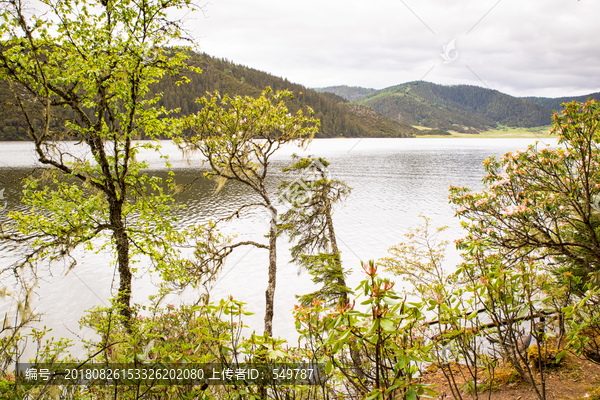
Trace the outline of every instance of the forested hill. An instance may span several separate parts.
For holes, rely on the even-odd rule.
[[[539,97],[524,97],[523,99],[530,101],[543,106],[549,109],[554,111],[558,111],[562,110],[561,104],[570,102],[574,101],[585,103],[589,98],[594,99],[600,101],[600,92],[596,92],[589,94],[580,96],[568,97],[553,98]]]
[[[417,81],[377,90],[354,87],[342,87],[338,86],[318,89],[324,91],[329,91],[347,99],[368,107],[400,122],[408,124],[462,132],[480,131],[500,124],[515,127],[530,127],[547,125],[551,123],[552,110],[559,110],[562,102],[575,100],[584,101],[589,97],[600,99],[600,93],[576,97],[563,97],[555,99],[536,97],[518,98],[494,90],[468,85],[445,86],[421,81]]]
[[[200,68],[204,71],[200,74],[189,72],[185,75],[190,79],[189,83],[178,86],[174,83],[180,78],[167,76],[152,88],[155,93],[162,93],[163,97],[159,103],[168,109],[181,108],[181,114],[186,115],[197,112],[200,108],[195,99],[215,90],[219,90],[221,94],[258,96],[267,85],[276,90],[288,89],[294,93],[294,99],[287,101],[290,111],[294,112],[309,105],[314,111],[314,116],[321,120],[320,137],[409,137],[419,132],[413,127],[388,118],[375,112],[363,112],[355,107],[349,107],[345,99],[330,93],[320,93],[301,85],[292,83],[285,79],[222,59],[215,58],[205,54],[193,54],[190,60],[191,64]],[[0,140],[26,140],[26,123],[11,103],[12,96],[5,85],[0,85]]]
[[[320,93],[332,93],[337,95],[351,102],[355,102],[366,96],[371,93],[376,91],[376,89],[359,87],[356,86],[352,87],[344,85],[339,86],[333,86],[322,88],[314,88],[314,90]]]
[[[417,81],[391,87],[374,92],[360,99],[358,103],[368,106],[389,117],[408,124],[455,131],[485,130],[499,124],[516,127],[530,127],[550,124],[551,110],[541,105],[522,99],[513,97],[494,90],[468,85],[447,86],[421,81]]]
[[[174,85],[175,78],[166,78],[157,85],[155,90],[164,94],[161,104],[168,108],[181,108],[183,114],[194,113],[200,108],[195,99],[215,90],[227,94],[258,96],[265,87],[270,87],[274,90],[291,90],[295,97],[287,103],[292,113],[305,106],[310,106],[315,112],[314,116],[321,120],[320,137],[407,137],[419,132],[412,126],[401,124],[382,116],[373,116],[369,114],[357,113],[351,108],[344,105],[347,101],[333,93],[320,93],[299,84],[291,83],[286,79],[274,76],[268,73],[204,54],[195,54],[191,60],[192,64],[199,67],[204,71],[200,74],[187,74],[192,82],[179,86]]]

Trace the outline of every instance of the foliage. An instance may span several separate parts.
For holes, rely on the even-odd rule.
[[[498,160],[494,157],[483,162],[488,175],[484,178],[485,190],[476,194],[465,188],[451,188],[450,200],[457,206],[456,214],[465,220],[462,224],[467,229],[468,235],[456,243],[464,252],[465,261],[457,272],[467,291],[485,310],[485,316],[492,321],[484,325],[483,336],[500,347],[501,353],[533,388],[540,399],[545,398],[545,372],[549,351],[544,327],[547,314],[556,315],[559,328],[559,343],[565,332],[565,321],[569,321],[568,347],[593,359],[598,353],[593,341],[581,338],[590,336],[597,324],[597,302],[594,294],[597,286],[598,240],[598,217],[595,199],[600,188],[598,172],[598,103],[592,100],[584,104],[574,103],[566,104],[561,114],[555,114],[552,132],[559,134],[560,147],[556,149],[531,146],[524,152],[508,153]],[[557,363],[566,353],[558,350],[554,358]],[[526,351],[533,337],[539,345]],[[534,380],[533,367],[540,372],[540,381]],[[528,360],[538,361],[531,368]]]
[[[416,134],[416,135],[421,136],[436,135],[447,136],[451,136],[451,133],[445,130],[439,129],[422,129],[424,130],[419,130]],[[474,133],[476,132],[471,132],[467,131],[466,133]]]
[[[467,133],[476,133],[487,126],[502,125],[514,127],[529,127],[550,125],[551,110],[559,110],[562,103],[575,101],[584,102],[589,98],[600,100],[600,93],[593,93],[583,96],[554,98],[532,97],[517,98],[495,91],[475,86],[463,85],[444,86],[421,81],[407,83],[378,90],[358,87],[336,86],[314,89],[319,92],[328,92],[342,97],[347,100],[367,106],[391,119],[413,125],[427,126]],[[421,135],[435,133],[420,130]],[[435,134],[450,134],[441,132]]]
[[[564,103],[569,103],[575,101],[580,103],[584,103],[590,98],[600,102],[600,92],[596,92],[585,95],[573,97],[546,98],[542,97],[523,97],[527,100],[543,106],[550,110],[555,111],[561,110],[561,105]]]
[[[325,92],[332,93],[345,99],[351,102],[359,100],[365,96],[375,91],[375,89],[358,87],[350,87],[346,85],[339,86],[333,86],[321,88],[314,88],[318,92]]]
[[[448,274],[442,266],[446,241],[439,241],[438,236],[445,228],[439,228],[432,232],[429,219],[424,217],[424,223],[406,234],[409,241],[390,248],[392,256],[379,261],[391,272],[411,283],[414,294],[422,298],[434,319],[423,324],[423,336],[429,338],[432,352],[449,385],[454,397],[462,399],[465,388],[474,398],[479,398],[480,391],[494,388],[502,372],[499,361],[505,359],[521,378],[531,383],[540,398],[545,398],[545,370],[548,365],[546,358],[549,353],[543,328],[536,320],[544,320],[548,307],[541,293],[543,288],[548,293],[550,283],[539,280],[539,265],[533,262],[512,263],[500,257],[490,243],[482,239],[475,240],[469,237],[458,242],[458,247],[463,250],[464,261],[454,273]],[[537,357],[531,355],[534,350],[528,350],[529,345],[534,339],[542,345],[534,347]],[[534,382],[534,369],[541,372],[541,385]],[[491,343],[491,349],[482,348],[483,343]]]
[[[347,198],[351,190],[344,182],[330,178],[327,168],[330,164],[326,159],[312,157],[300,158],[294,154],[292,158],[296,161],[292,166],[282,168],[284,172],[294,172],[296,178],[292,181],[283,180],[280,184],[278,190],[280,197],[289,209],[279,217],[278,235],[283,232],[288,233],[290,242],[298,240],[291,250],[292,260],[311,274],[315,283],[322,283],[323,287],[315,292],[301,297],[300,301],[305,306],[312,303],[315,298],[331,303],[339,301],[346,304],[351,290],[346,286],[345,277],[347,273],[343,269],[332,219],[333,207]]]
[[[598,122],[600,118],[599,104],[591,100],[585,104],[569,103],[560,115],[555,114],[552,132],[558,134],[560,147],[556,149],[531,146],[524,152],[508,153],[498,160],[494,157],[486,160],[484,164],[487,174],[484,180],[486,191],[474,193],[465,188],[451,188],[451,202],[457,206],[457,215],[473,222],[463,222],[469,231],[470,238],[483,237],[499,250],[503,256],[515,260],[530,256],[556,263],[552,269],[559,280],[568,272],[583,279],[581,283],[596,279],[597,265],[600,261],[599,232],[599,216],[595,209],[595,199],[600,193],[600,170],[598,166],[598,143],[599,139]]]
[[[423,132],[410,125],[384,115],[369,107],[362,105],[350,103],[342,103],[343,108],[347,109],[351,112],[349,116],[350,121],[361,125],[365,127],[365,131],[360,133],[360,137],[412,137],[412,135],[418,135]]]
[[[0,400],[7,400],[23,393],[25,389],[16,386],[15,375],[11,370],[15,363],[19,361],[25,350],[25,346],[28,341],[37,344],[38,354],[41,357],[50,353],[50,348],[57,349],[58,347],[53,345],[53,340],[44,347],[41,342],[41,338],[46,332],[46,327],[42,332],[34,330],[27,334],[27,330],[33,322],[39,322],[39,316],[34,313],[31,306],[32,288],[27,288],[24,293],[9,290],[6,286],[0,289],[0,298],[5,305],[9,304],[8,311],[5,312],[0,325]],[[69,343],[61,342],[62,349],[66,348]]]
[[[321,253],[314,255],[301,255],[301,265],[311,274],[313,283],[321,286],[318,290],[304,295],[298,296],[300,304],[306,306],[312,303],[313,299],[318,299],[324,302],[332,305],[338,303],[348,303],[348,296],[352,294],[352,290],[346,285],[346,279],[348,272],[343,270],[341,266],[341,260],[338,253],[334,254]]]
[[[35,356],[28,361],[33,364],[40,363],[50,365],[61,362],[72,362],[75,360],[70,355],[68,350],[72,345],[72,341],[64,338],[55,339],[54,337],[48,339],[47,336],[52,330],[44,326],[42,330],[31,329],[29,333],[20,335],[11,343],[12,349],[12,353],[15,357],[14,361],[22,363],[22,354],[27,343],[35,347]],[[15,371],[7,372],[7,365],[0,373],[0,388],[7,388],[6,392],[0,390],[0,399],[16,399],[41,397],[45,393],[49,393],[54,396],[57,391],[57,387],[47,387],[35,386],[20,379],[24,371],[21,370],[17,378]],[[77,388],[72,388],[67,392],[74,392]]]
[[[322,93],[279,77],[223,59],[212,57],[206,54],[193,54],[188,64],[203,69],[203,74],[190,76],[190,84],[179,87],[174,84],[177,78],[166,77],[152,87],[156,93],[165,93],[158,104],[167,108],[181,108],[182,114],[187,115],[200,111],[202,105],[194,102],[199,94],[218,91],[231,97],[242,96],[259,97],[265,87],[270,87],[275,91],[290,91],[295,95],[285,99],[286,105],[292,113],[309,106],[315,111],[315,117],[321,122],[315,137],[408,137],[413,127],[399,125],[377,113],[373,115],[362,115],[347,107],[342,98],[329,93]]]
[[[495,366],[494,362],[483,354],[481,348],[481,322],[478,316],[479,312],[476,301],[464,288],[464,283],[458,275],[448,273],[443,263],[448,242],[438,238],[447,227],[436,228],[432,233],[431,220],[423,215],[423,223],[415,228],[410,228],[405,236],[409,242],[402,242],[387,251],[392,255],[377,262],[387,270],[410,284],[412,294],[419,297],[423,302],[432,319],[421,326],[423,337],[428,338],[432,347],[431,354],[444,375],[455,398],[462,399],[462,393],[465,386],[478,398],[479,366],[483,364],[489,374]]]
[[[439,235],[447,229],[447,227],[436,228],[431,234],[431,219],[421,215],[424,223],[414,228],[409,228],[405,236],[409,243],[402,242],[388,249],[391,256],[379,260],[378,264],[382,265],[387,271],[401,277],[411,284],[413,293],[418,294],[426,298],[430,297],[439,291],[440,287],[446,285],[449,275],[443,266],[447,241],[438,239]]]
[[[441,108],[405,93],[392,94],[387,92],[378,93],[359,100],[359,104],[369,107],[389,118],[394,119],[404,124],[423,126],[436,129],[447,130],[452,130],[460,132],[476,133],[494,125],[490,122],[476,115],[471,115],[461,110]]]
[[[274,92],[268,87],[259,98],[219,96],[218,92],[198,100],[203,109],[187,121],[193,133],[191,136],[177,136],[175,141],[185,153],[197,151],[209,162],[210,170],[204,175],[213,178],[218,182],[217,192],[228,179],[232,179],[250,187],[260,198],[261,202],[245,204],[227,219],[237,216],[243,209],[251,207],[262,207],[270,214],[269,245],[250,241],[240,242],[226,247],[225,252],[242,245],[251,245],[269,250],[269,278],[266,293],[265,334],[272,335],[273,307],[277,268],[276,255],[277,225],[277,211],[266,188],[266,179],[273,154],[286,144],[304,145],[312,139],[317,130],[318,120],[304,116],[301,109],[293,115],[289,112],[283,100],[291,96],[291,92]]]
[[[174,76],[166,75],[150,86],[151,96],[161,95],[156,105],[168,110],[179,109],[181,115],[187,116],[198,112],[202,106],[194,101],[200,94],[217,91],[232,96],[245,96],[258,97],[265,87],[271,87],[276,91],[288,90],[295,93],[295,97],[286,99],[286,104],[293,113],[307,106],[313,108],[320,122],[317,137],[409,137],[414,128],[397,122],[369,109],[367,113],[350,106],[343,99],[330,93],[322,93],[279,77],[223,59],[187,50],[186,64],[192,67],[203,69],[203,74],[179,74]],[[0,84],[0,123],[0,140],[27,140],[26,124],[12,100],[8,86]],[[64,129],[64,124],[59,121],[51,121],[53,129]],[[64,119],[73,118],[73,114],[65,110],[58,110]],[[190,81],[185,85],[178,85],[184,75]],[[165,47],[165,52],[171,51]],[[163,134],[163,138],[169,135]]]
[[[600,312],[598,311],[600,303],[600,288],[587,284],[588,289],[584,296],[580,297],[574,304],[564,307],[564,318],[568,323],[567,344],[565,348],[574,351],[577,355],[582,355],[587,359],[597,364],[600,364]]]
[[[46,170],[43,174],[26,180],[23,196],[28,211],[9,213],[12,224],[5,228],[1,238],[27,244],[26,255],[21,263],[13,266],[14,273],[22,266],[28,266],[31,279],[35,280],[38,262],[44,260],[53,263],[64,261],[69,269],[76,265],[70,254],[77,247],[100,250],[109,247],[113,250],[120,281],[118,291],[125,323],[130,315],[131,281],[135,270],[130,264],[136,255],[151,256],[158,269],[168,269],[177,254],[168,243],[179,234],[171,226],[170,197],[164,194],[161,179],[147,175],[148,163],[136,159],[142,150],[159,150],[159,144],[135,142],[142,134],[151,137],[178,129],[167,110],[156,106],[159,96],[150,96],[150,86],[166,74],[177,74],[186,68],[186,54],[178,49],[162,50],[171,40],[183,39],[182,25],[168,17],[170,10],[193,6],[190,0],[148,1],[142,4],[128,0],[106,1],[62,1],[46,3],[47,10],[30,12],[20,0],[6,2],[2,14],[0,53],[0,78],[6,82],[26,124],[28,137],[33,143],[38,160]],[[67,143],[65,139],[75,139],[77,143]]]
[[[207,177],[217,177],[220,182],[227,179],[236,179],[259,191],[263,189],[262,179],[266,176],[271,155],[285,144],[304,145],[313,139],[318,121],[312,118],[304,116],[300,109],[294,116],[289,112],[283,100],[293,95],[286,91],[275,93],[268,87],[259,98],[221,96],[216,92],[197,101],[202,105],[201,111],[188,120],[193,133],[192,137],[176,137],[175,141],[187,151],[198,151],[207,158],[212,170],[207,173]]]
[[[182,305],[177,307],[171,304],[164,307],[160,306],[161,297],[155,298],[151,306],[135,305],[136,316],[129,331],[123,329],[116,320],[120,318],[117,304],[110,308],[100,307],[92,310],[80,321],[84,325],[90,327],[100,335],[100,341],[88,341],[87,346],[90,356],[87,361],[99,363],[121,363],[139,367],[145,363],[173,365],[199,364],[212,363],[227,366],[242,360],[237,360],[243,326],[243,316],[251,314],[244,310],[244,304],[231,298],[219,301],[216,305],[208,302],[206,298],[192,305]],[[94,391],[95,398],[112,398],[117,392],[120,399],[137,399],[141,396],[168,399],[198,398],[202,399],[223,398],[224,389],[217,386],[190,385],[175,381],[173,385],[156,384],[152,382],[141,382],[135,385],[121,385],[118,390],[111,386],[95,386],[90,389]]]
[[[546,366],[542,355],[548,352],[544,322],[547,309],[543,295],[536,281],[540,266],[533,261],[512,263],[498,254],[490,244],[482,240],[475,241],[465,240],[459,243],[459,248],[465,251],[465,260],[456,273],[466,284],[466,295],[474,299],[474,303],[482,307],[483,315],[491,321],[480,326],[481,336],[494,345],[494,355],[507,360],[523,379],[531,384],[538,398],[545,399]],[[540,373],[540,382],[535,379],[533,367],[529,364],[528,349],[534,338],[538,345],[537,369]],[[478,314],[481,310],[475,310],[474,315]]]
[[[247,337],[242,337],[242,329],[247,328],[243,323],[243,317],[252,314],[245,310],[245,304],[232,299],[220,300],[218,304],[209,303],[206,297],[192,305],[160,305],[164,297],[152,297],[153,304],[149,306],[134,305],[136,315],[128,331],[116,320],[123,318],[118,310],[120,303],[114,302],[112,307],[98,307],[90,311],[81,321],[82,325],[92,328],[99,336],[99,340],[85,341],[89,356],[78,364],[84,368],[91,363],[98,365],[118,365],[136,368],[152,365],[170,368],[210,364],[233,369],[242,364],[248,368],[260,368],[268,365],[273,368],[283,365],[311,362],[316,365],[316,360],[303,348],[286,348],[284,340],[254,333]],[[75,399],[132,399],[149,398],[172,399],[294,399],[313,400],[322,398],[319,393],[327,389],[322,376],[318,385],[294,384],[281,384],[273,379],[265,387],[244,381],[229,385],[207,385],[205,380],[192,384],[175,379],[171,384],[158,383],[151,380],[122,382],[118,385],[98,383],[84,386],[79,393],[71,393],[64,398]],[[45,392],[51,399],[53,395],[52,388],[24,387],[22,392],[36,396]],[[48,362],[48,356],[38,362]],[[63,358],[60,362],[75,361]],[[272,374],[270,367],[265,373]]]
[[[11,303],[10,310],[14,312],[5,311],[0,328],[0,378],[5,377],[10,366],[20,355],[20,350],[18,346],[23,337],[23,330],[32,322],[36,321],[40,318],[32,312],[30,300],[31,302],[32,290],[23,295],[9,291],[6,286],[0,290],[0,298],[6,304]]]
[[[417,334],[418,323],[424,319],[420,304],[409,303],[393,291],[393,282],[378,277],[375,263],[371,261],[362,265],[368,276],[357,288],[365,299],[360,303],[368,309],[363,312],[354,309],[354,303],[339,306],[334,310],[323,307],[323,303],[316,299],[311,307],[297,307],[295,311],[296,325],[302,339],[312,343],[326,363],[325,372],[335,374],[334,381],[340,382],[339,387],[332,386],[339,394],[344,393],[344,398],[359,399],[414,399],[432,391],[420,382],[418,364],[429,359],[428,353],[430,349]]]

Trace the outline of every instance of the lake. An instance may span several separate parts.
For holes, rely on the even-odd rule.
[[[283,148],[274,158],[268,185],[273,193],[283,176],[281,168],[289,164],[292,152],[326,158],[331,163],[329,170],[332,178],[345,181],[353,190],[345,204],[335,209],[333,218],[344,267],[353,271],[348,281],[353,289],[364,276],[359,262],[386,257],[388,248],[404,240],[403,233],[422,222],[420,214],[431,218],[434,226],[449,226],[442,238],[450,241],[446,262],[447,268],[451,268],[461,260],[451,241],[463,236],[463,231],[448,202],[449,185],[481,189],[484,172],[482,161],[488,157],[519,149],[523,150],[536,141],[532,139],[487,139],[473,138],[360,139],[317,139],[305,150],[289,147]],[[53,328],[53,335],[74,338],[73,332],[87,338],[92,337],[90,332],[80,332],[78,321],[86,310],[105,303],[117,286],[111,254],[96,254],[77,251],[77,268],[65,275],[60,267],[44,273],[35,301],[36,311],[43,314],[41,324]],[[212,301],[229,296],[247,303],[248,310],[256,314],[245,319],[251,330],[262,333],[264,315],[268,257],[267,250],[243,247],[233,251],[210,294]],[[228,181],[220,192],[215,193],[216,182],[203,178],[198,180],[186,191],[175,196],[176,203],[186,206],[178,215],[181,225],[201,223],[227,215],[255,196],[247,187]],[[278,243],[278,270],[275,300],[274,335],[288,338],[293,344],[297,339],[291,311],[297,296],[316,290],[308,275],[289,263],[289,245],[283,236]],[[29,143],[3,141],[0,145],[0,190],[5,189],[4,196],[8,209],[19,209],[19,180],[33,169],[35,163],[32,147]],[[228,233],[236,233],[241,240],[251,239],[267,243],[268,223],[263,214],[256,211],[246,214],[225,228]],[[200,159],[185,160],[174,146],[165,141],[162,153],[171,155],[178,184],[190,183],[205,171]],[[144,302],[155,290],[156,277],[140,268],[133,287],[133,301]],[[140,156],[151,163],[151,174],[167,176],[158,153],[145,153]],[[166,301],[170,303],[193,302],[201,293],[188,290]],[[0,248],[0,263],[5,268],[15,257],[7,246]],[[556,145],[556,139],[542,138],[539,145]],[[3,313],[12,306],[5,302],[0,309]]]

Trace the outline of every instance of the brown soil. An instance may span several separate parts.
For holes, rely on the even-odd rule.
[[[559,365],[546,370],[546,399],[551,400],[561,399],[578,400],[600,400],[600,365],[595,364],[571,354],[567,354]],[[535,400],[539,398],[531,385],[521,380],[516,372],[508,367],[500,367],[497,371],[494,381],[495,390],[480,391],[477,399],[486,400]],[[438,399],[445,400],[452,400],[460,398],[453,396],[447,381],[441,369],[434,367],[430,367],[428,372],[424,375],[424,383],[436,385],[432,388],[440,393]],[[461,377],[459,368],[463,369],[464,375],[469,376],[464,366],[455,365],[452,365],[456,381],[459,385],[465,382]],[[463,388],[461,395],[463,400],[476,398],[474,394],[466,393]],[[536,379],[539,389],[540,376],[538,372]],[[482,375],[482,381],[486,380]]]

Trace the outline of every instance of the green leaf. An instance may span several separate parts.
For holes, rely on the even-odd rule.
[[[526,306],[521,309],[522,310],[518,313],[517,318],[518,319],[523,318],[525,315],[529,313],[529,308]]]
[[[326,374],[330,374],[333,370],[333,365],[331,361],[332,360],[328,360],[325,366],[325,370]]]
[[[478,314],[478,310],[475,310],[467,316],[467,320],[471,320],[477,316]]]
[[[342,342],[347,340],[351,333],[351,330],[348,329],[339,337],[338,341]]]
[[[387,296],[385,296],[384,298],[383,296],[383,301],[387,304],[393,306],[395,306],[401,303],[401,300],[396,300],[391,298]]]
[[[404,368],[406,365],[406,359],[404,355],[399,355],[397,364],[399,367],[400,368]]]
[[[395,325],[394,322],[387,318],[384,318],[380,319],[380,325],[384,331],[389,332],[394,332],[397,330]]]
[[[381,397],[381,393],[377,392],[375,392],[369,395],[369,396],[364,399],[366,400],[371,400],[376,399]]]

